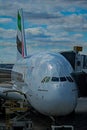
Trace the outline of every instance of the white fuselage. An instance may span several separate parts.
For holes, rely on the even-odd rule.
[[[15,88],[20,91],[26,94],[28,100],[33,107],[38,111],[46,115],[52,116],[51,115],[57,116],[62,115],[66,115],[70,113],[74,110],[77,103],[78,92],[77,89],[76,85],[71,75],[71,74],[73,71],[72,67],[71,66],[67,60],[60,54],[50,53],[39,53],[23,59],[20,59],[14,66],[12,72],[12,80],[14,80],[15,84]]]

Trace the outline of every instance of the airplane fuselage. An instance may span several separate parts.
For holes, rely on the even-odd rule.
[[[38,111],[46,115],[53,115],[57,116],[62,115],[66,115],[70,113],[75,109],[77,102],[78,93],[76,84],[74,80],[71,75],[71,73],[74,71],[69,63],[61,54],[57,53],[50,53],[46,52],[48,53],[42,53],[36,54],[26,58],[22,59],[19,60],[14,66],[12,72],[12,79],[15,83],[15,88],[20,91],[26,94],[28,100],[32,106],[33,107]]]

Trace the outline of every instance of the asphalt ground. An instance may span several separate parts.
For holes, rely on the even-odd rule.
[[[27,117],[25,117],[29,120],[32,120],[33,124],[33,130],[51,130],[51,126],[54,125],[60,126],[61,125],[70,125],[74,127],[74,130],[87,130],[87,98],[79,98],[78,101],[77,108],[76,106],[75,113],[73,113],[70,115],[62,117],[57,117],[55,118],[55,122],[51,120],[53,119],[49,118],[51,117],[45,116],[33,110],[31,113],[30,111]],[[0,116],[0,123],[5,121],[4,117],[1,113]]]
[[[34,126],[34,130],[51,130],[51,125],[58,125],[56,126],[60,125],[58,126],[65,125],[69,125],[74,127],[74,130],[87,130],[87,98],[79,98],[78,101],[77,108],[76,106],[75,113],[73,113],[70,115],[63,117],[56,117],[55,120],[57,121],[53,122],[50,117],[44,116],[40,114],[35,113],[35,114],[33,113],[30,117],[33,122]]]

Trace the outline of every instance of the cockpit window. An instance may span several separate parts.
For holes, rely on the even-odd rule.
[[[58,82],[59,80],[59,78],[57,77],[52,77],[51,81]]]
[[[65,78],[67,78],[69,82],[73,82],[73,79],[69,76],[67,77]]]
[[[51,80],[53,82],[66,82],[64,81],[74,82],[72,78],[70,76],[62,77],[51,77],[47,76],[43,78],[41,82],[42,83],[46,83],[50,81]]]
[[[66,78],[64,77],[60,77],[60,81],[63,81],[61,82],[66,81]]]
[[[47,76],[46,77],[45,76],[41,82],[41,83],[45,83],[44,82],[46,83],[49,82],[50,78],[51,77]]]
[[[56,82],[60,82],[58,81],[62,82],[69,81],[69,82],[73,82],[73,79],[69,76],[65,77],[52,77],[51,81]]]
[[[57,82],[60,81],[62,82],[68,80],[64,77],[52,77],[51,81]]]

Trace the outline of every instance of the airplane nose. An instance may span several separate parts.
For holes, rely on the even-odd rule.
[[[51,98],[50,102],[49,105],[50,103],[49,108],[48,106],[51,115],[59,115],[57,116],[62,115],[66,115],[72,112],[75,108],[77,101],[77,92],[73,91],[72,87],[71,89],[70,86],[60,86],[62,87],[57,87],[55,90],[55,92],[52,91],[51,95],[50,93]]]

